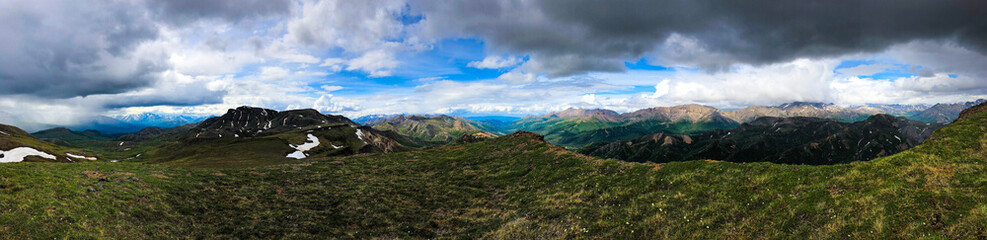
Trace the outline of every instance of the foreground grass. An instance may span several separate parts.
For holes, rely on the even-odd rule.
[[[696,161],[660,164],[641,164],[589,158],[540,141],[537,136],[521,134],[474,144],[449,146],[412,152],[297,161],[282,165],[245,169],[192,169],[130,163],[98,163],[76,164],[27,163],[0,165],[0,238],[360,238],[383,237],[416,238],[712,238],[987,238],[987,177],[984,173],[984,150],[987,146],[987,113],[980,113],[942,129],[921,146],[893,156],[866,162],[827,166],[805,166],[762,163],[741,164],[710,161]]]

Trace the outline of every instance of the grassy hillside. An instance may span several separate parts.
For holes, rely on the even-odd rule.
[[[295,151],[289,144],[299,145],[307,142],[307,135],[311,134],[319,140],[320,144],[304,153],[310,157],[318,157],[348,155],[360,153],[371,153],[390,152],[410,150],[411,148],[394,141],[367,127],[356,128],[346,124],[335,124],[333,125],[308,127],[295,131],[260,137],[240,137],[208,138],[202,139],[194,138],[162,145],[157,149],[150,150],[146,161],[174,166],[206,168],[236,168],[251,167],[300,162],[295,159],[287,158],[286,155]],[[358,128],[362,131],[358,137]]]
[[[515,239],[554,238],[864,238],[868,239],[919,238],[987,238],[987,180],[984,150],[987,145],[987,113],[980,111],[939,130],[923,145],[890,157],[841,165],[815,166],[697,161],[656,164],[642,164],[589,158],[543,142],[538,135],[523,133],[472,144],[458,144],[418,151],[305,160],[289,164],[247,169],[201,170],[129,163],[98,163],[76,164],[26,163],[0,165],[0,238],[324,238],[502,238]]]
[[[581,133],[607,128],[621,126],[620,122],[603,121],[596,119],[587,117],[583,118],[539,118],[532,117],[528,118],[524,118],[513,123],[511,129],[521,130],[533,132],[544,135],[547,141],[554,143],[558,143],[564,141],[569,137],[577,135]]]
[[[54,128],[52,129],[44,130],[31,134],[40,139],[52,140],[71,141],[89,141],[108,140],[113,139],[113,136],[107,135],[95,130],[87,130],[79,132],[75,131],[65,128]]]
[[[49,142],[43,141],[38,139],[19,128],[8,125],[0,124],[0,151],[6,151],[21,147],[28,147],[45,153],[52,154],[57,159],[49,159],[36,156],[29,156],[24,158],[24,161],[57,162],[64,162],[87,161],[68,157],[67,153],[90,157],[101,157],[91,151],[87,151],[69,147],[56,145]]]

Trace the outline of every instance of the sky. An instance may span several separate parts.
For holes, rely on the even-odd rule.
[[[34,130],[48,126],[71,125],[106,117],[145,113],[205,116],[223,114],[230,108],[245,105],[281,110],[308,108],[349,117],[402,113],[521,116],[562,110],[570,107],[605,108],[622,112],[651,107],[696,103],[722,108],[780,104],[795,101],[827,102],[843,105],[882,104],[924,104],[975,100],[987,94],[987,2],[974,0],[809,0],[805,1],[553,0],[318,0],[146,0],[69,1],[65,0],[0,0],[0,83],[0,122]]]

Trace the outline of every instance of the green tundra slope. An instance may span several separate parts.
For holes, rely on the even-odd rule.
[[[631,163],[585,157],[544,142],[539,135],[520,133],[476,143],[454,145],[409,152],[306,159],[290,164],[243,169],[192,169],[130,163],[87,163],[79,164],[33,163],[0,164],[0,239],[50,238],[295,238],[480,238],[505,239],[576,238],[626,239],[683,238],[889,239],[944,238],[974,239],[987,237],[987,162],[987,112],[968,112],[951,125],[940,129],[920,146],[889,157],[841,165],[803,166],[766,163],[741,163],[694,161],[657,164]]]
[[[84,157],[102,157],[91,151],[84,151],[79,149],[57,145],[39,139],[16,127],[8,125],[0,124],[0,165],[10,161],[43,162],[62,162],[93,161]],[[15,155],[19,156],[16,149],[32,149],[38,153],[20,157],[15,157]],[[83,158],[75,158],[68,154]],[[39,154],[47,154],[48,156],[37,155]]]

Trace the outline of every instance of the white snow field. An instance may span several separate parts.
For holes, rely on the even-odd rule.
[[[0,155],[4,155],[0,159],[0,163],[20,162],[24,160],[25,157],[30,156],[38,156],[44,158],[55,160],[56,158],[55,156],[29,147],[20,147],[5,151],[0,150]]]
[[[97,160],[97,158],[95,157],[87,157],[79,155],[77,155],[70,153],[66,153],[67,156],[78,159],[92,160],[93,161]]]
[[[368,142],[364,139],[364,135],[361,130],[362,129],[357,129],[356,131],[356,135],[359,139],[365,143],[367,143]]]
[[[296,151],[287,155],[288,158],[302,159],[308,156],[304,152],[316,147],[320,144],[319,139],[315,136],[311,134],[307,134],[307,142],[300,145],[289,144],[290,148],[291,147],[297,150]]]

